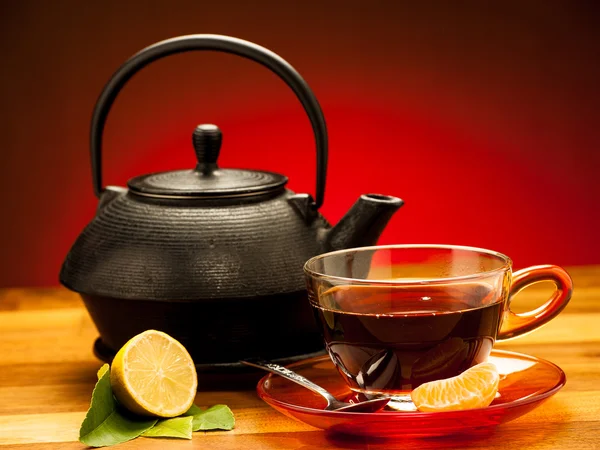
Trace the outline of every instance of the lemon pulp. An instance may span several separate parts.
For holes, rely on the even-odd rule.
[[[130,411],[140,415],[164,417],[176,417],[187,411],[191,406],[194,400],[197,388],[197,376],[194,364],[191,357],[183,345],[170,336],[162,332],[154,330],[148,330],[132,338],[119,350],[112,363],[110,376],[112,389],[117,400]]]

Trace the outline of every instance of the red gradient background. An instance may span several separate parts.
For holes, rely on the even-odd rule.
[[[517,267],[541,263],[568,265],[600,263],[599,103],[600,57],[600,9],[597,2],[461,2],[456,2],[240,1],[164,1],[45,2],[28,0],[0,2],[0,134],[2,141],[0,184],[2,248],[0,286],[56,285],[61,262],[80,231],[93,217],[96,201],[92,193],[88,154],[89,119],[97,96],[116,68],[136,51],[159,40],[183,34],[216,33],[240,37],[270,48],[293,64],[313,88],[323,107],[330,135],[329,173],[323,214],[335,223],[361,193],[374,192],[401,196],[406,202],[380,239],[381,243],[450,243],[491,248],[511,255]],[[105,136],[105,182],[123,186],[129,177],[151,171],[190,167],[195,163],[189,135],[197,123],[217,123],[225,133],[220,166],[259,168],[287,174],[291,190],[314,192],[314,145],[309,122],[294,95],[276,76],[254,63],[234,56],[211,53],[192,53],[163,59],[144,70],[129,83],[111,111]]]

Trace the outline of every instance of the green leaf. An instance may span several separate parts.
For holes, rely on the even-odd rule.
[[[193,416],[193,431],[224,430],[230,430],[234,428],[235,423],[235,419],[233,414],[229,407],[225,405],[215,405],[203,411],[194,404],[183,416]]]
[[[109,364],[105,364],[98,370],[97,375],[98,380],[100,380],[104,374],[108,371],[109,371]]]
[[[79,438],[80,442],[93,447],[99,447],[118,444],[135,438],[156,424],[157,419],[133,419],[122,414],[117,408],[110,384],[110,371],[103,366],[98,373],[100,377],[94,389],[90,407],[81,426]]]
[[[170,419],[160,420],[150,429],[144,432],[141,436],[148,437],[166,437],[175,438],[192,439],[192,430],[193,416],[185,416]]]
[[[194,404],[192,404],[188,411],[181,415],[184,416],[193,416],[199,414],[203,412],[203,410]]]

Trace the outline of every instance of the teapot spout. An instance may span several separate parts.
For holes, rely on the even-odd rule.
[[[404,203],[401,199],[396,197],[377,194],[366,194],[360,196],[356,202],[338,223],[331,229],[327,233],[325,240],[327,251],[331,251],[349,248],[375,245],[383,230],[393,215]]]

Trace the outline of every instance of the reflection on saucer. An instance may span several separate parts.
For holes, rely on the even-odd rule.
[[[511,359],[501,358],[494,356],[490,356],[488,361],[494,364],[498,370],[499,374],[502,375],[513,374],[519,372],[524,371],[530,368],[535,365],[535,361],[524,360],[518,359]]]

